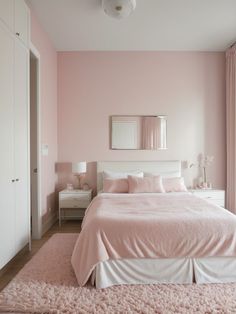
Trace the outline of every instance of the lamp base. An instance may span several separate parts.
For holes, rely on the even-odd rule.
[[[82,189],[81,184],[81,179],[82,175],[78,174],[73,175],[76,177],[77,177],[78,183],[78,188],[79,190]]]

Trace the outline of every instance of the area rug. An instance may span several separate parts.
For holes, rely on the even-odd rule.
[[[74,244],[79,234],[55,234],[49,240],[25,266],[0,294],[0,312],[5,313],[9,312],[14,313],[101,313],[141,313],[145,314],[154,313],[161,313],[165,314],[176,313],[185,313],[189,314],[196,313],[203,313],[207,314],[214,313],[236,313],[236,284],[176,285],[169,284],[151,285],[137,285],[119,286],[98,290],[90,286],[82,287],[78,287],[74,273],[70,263],[71,256]]]

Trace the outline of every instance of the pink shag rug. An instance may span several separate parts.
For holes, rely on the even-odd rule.
[[[206,313],[236,313],[236,284],[178,285],[167,284],[151,285],[135,285],[119,286],[98,290],[90,286],[82,287],[78,287],[71,265],[70,260],[74,244],[79,234],[55,234],[24,267],[0,294],[0,312],[5,313],[9,312],[16,313],[114,313],[161,313],[165,314],[172,313]]]

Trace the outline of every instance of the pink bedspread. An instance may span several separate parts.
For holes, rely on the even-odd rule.
[[[79,285],[84,285],[98,262],[110,259],[137,258],[167,258],[217,256],[236,256],[236,216],[224,209],[188,193],[164,194],[101,194],[94,199],[86,212],[81,232],[75,245],[71,260]]]

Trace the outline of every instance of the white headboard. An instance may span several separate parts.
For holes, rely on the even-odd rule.
[[[102,175],[103,171],[110,170],[108,171],[125,172],[134,171],[136,170],[149,173],[157,173],[165,177],[172,177],[181,176],[181,161],[176,160],[170,161],[103,161],[97,162],[97,191],[102,190],[103,184],[103,179]]]

